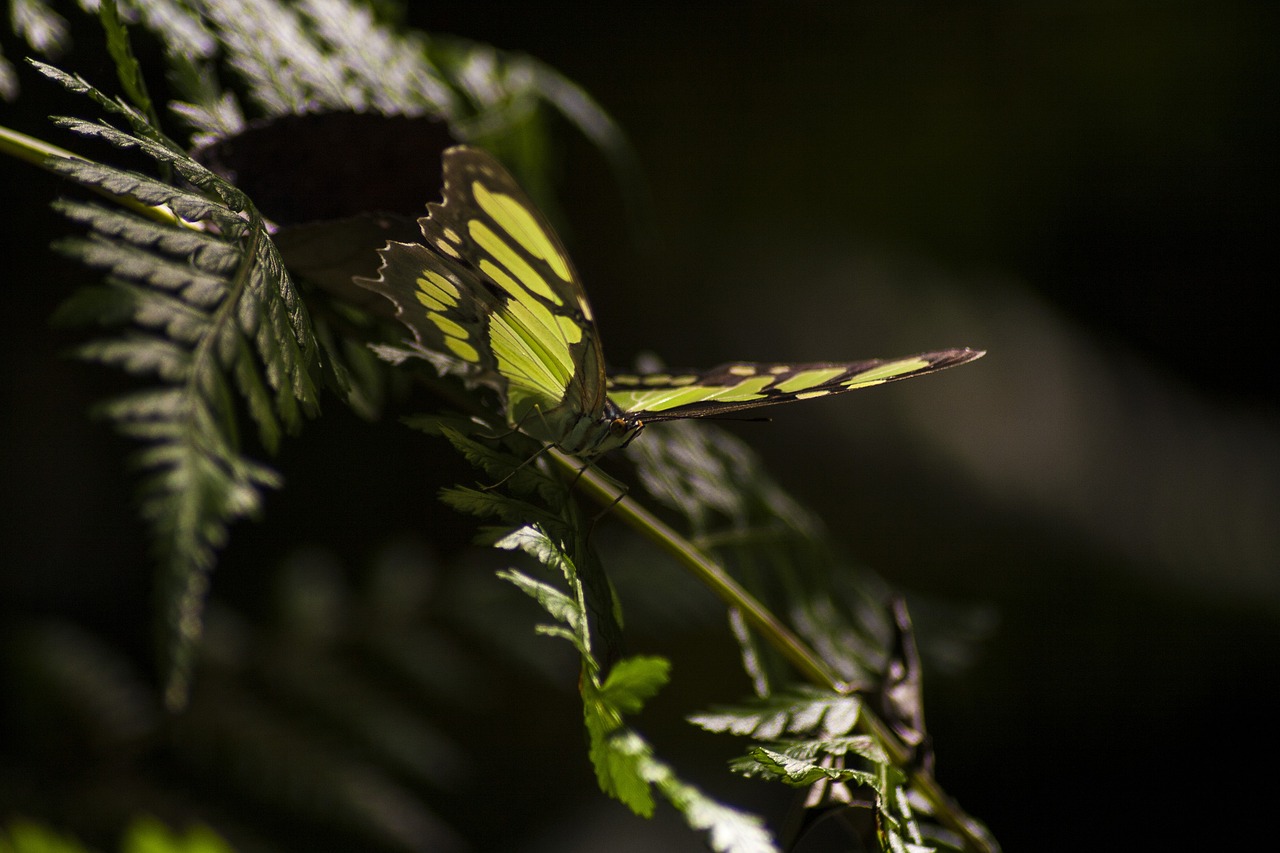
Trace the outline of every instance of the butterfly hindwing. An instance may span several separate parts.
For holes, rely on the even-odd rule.
[[[813,399],[926,374],[981,357],[981,352],[968,349],[950,349],[895,359],[876,359],[838,363],[768,363],[732,362],[704,371],[681,371],[659,374],[617,374],[610,377],[609,398],[628,415],[645,422],[716,415],[799,400]]]
[[[486,343],[488,318],[499,307],[485,286],[469,270],[447,263],[421,244],[390,242],[381,252],[383,262],[378,280],[358,279],[362,284],[385,295],[397,306],[397,318],[413,332],[418,346],[429,353],[445,355],[459,363],[464,372],[484,382],[497,374],[493,354]]]
[[[599,421],[606,402],[602,353],[588,302],[573,266],[554,232],[512,178],[490,157],[479,150],[458,146],[443,154],[443,202],[428,204],[429,215],[419,220],[426,245],[391,243],[382,251],[383,265],[378,280],[362,280],[362,284],[386,295],[398,306],[398,317],[413,331],[419,345],[432,352],[445,353],[469,366],[474,376],[503,392],[508,422],[553,442],[579,428],[582,420]]]

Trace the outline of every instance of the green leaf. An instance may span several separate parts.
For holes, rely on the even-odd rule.
[[[239,261],[240,253],[235,245],[229,244],[220,235],[187,228],[174,228],[169,224],[140,218],[133,214],[105,207],[96,203],[59,199],[52,202],[52,207],[73,222],[91,227],[96,236],[114,238],[132,246],[153,248],[169,256],[185,258],[198,270],[216,275],[223,275],[231,271]],[[208,203],[204,197],[183,193],[177,194],[161,192],[156,194],[172,207],[187,204],[204,214],[203,218],[212,218],[217,211],[228,217],[234,216],[230,211]]]
[[[377,23],[369,9],[356,5],[346,7],[345,14],[333,14],[332,5],[312,2],[304,7],[304,13],[327,49],[327,57],[336,64],[343,78],[360,86],[369,108],[388,114],[414,114],[424,110],[449,115],[460,111],[456,95],[427,57],[419,40],[397,34]]]
[[[184,833],[175,832],[153,817],[139,817],[131,823],[122,841],[121,848],[122,853],[233,853],[233,848],[223,839],[207,826],[197,825],[190,828]]]
[[[573,559],[557,543],[537,527],[525,526],[497,539],[496,547],[526,553],[561,575],[570,588],[567,593],[512,569],[498,573],[539,602],[563,627],[540,627],[540,632],[571,641],[582,658],[581,692],[589,755],[601,790],[644,818],[654,814],[654,788],[682,813],[690,827],[706,833],[711,849],[728,853],[771,853],[777,850],[761,819],[715,802],[693,787],[679,780],[669,766],[656,759],[649,744],[624,722],[624,715],[635,713],[667,683],[670,665],[666,659],[652,656],[629,657],[614,663],[604,681],[600,680],[601,664],[592,654],[591,622],[586,611],[586,594]]]
[[[644,772],[644,761],[652,754],[648,744],[632,730],[620,727],[600,706],[588,707],[585,722],[589,737],[589,755],[595,770],[600,789],[629,808],[636,815],[647,818],[652,817],[655,805],[649,781]]]
[[[874,785],[877,779],[876,774],[858,769],[832,767],[817,760],[800,758],[761,746],[749,748],[746,757],[735,760],[731,765],[732,769],[747,777],[757,777],[771,775],[778,777],[787,784],[794,787],[806,787],[822,779],[839,782],[850,781],[869,786]]]
[[[664,658],[653,656],[636,656],[621,660],[613,665],[600,690],[601,700],[625,714],[638,714],[646,701],[656,695],[669,680],[670,662]]]
[[[812,689],[803,689],[774,695],[739,706],[725,707],[688,716],[690,722],[709,731],[754,737],[759,740],[774,740],[786,734],[812,733],[831,738],[847,734],[855,726],[863,703],[856,695],[840,695]]]
[[[158,122],[153,104],[147,92],[142,70],[133,53],[126,27],[121,19],[115,0],[100,0],[98,8],[99,18],[105,32],[108,51],[116,67],[118,78],[128,98],[140,112],[148,117],[152,126],[158,129]]]
[[[145,27],[155,33],[170,62],[180,58],[191,59],[208,59],[216,54],[217,46],[212,34],[198,13],[179,0],[149,0],[149,2],[131,4],[138,12]]]
[[[198,188],[215,194],[233,212],[246,211],[250,206],[248,199],[237,189],[188,156],[173,142],[157,134],[155,139],[126,132],[104,122],[91,122],[74,118],[54,118],[55,123],[71,131],[87,137],[96,138],[122,149],[135,149],[163,165],[172,167],[180,176]],[[145,121],[132,111],[128,111],[135,124]]]
[[[238,345],[234,366],[234,374],[237,386],[249,413],[259,428],[259,437],[267,451],[273,453],[278,449],[281,431],[276,413],[278,409],[274,405],[248,342],[242,338],[237,337]],[[292,420],[297,420],[291,407],[289,411]]]
[[[551,585],[534,579],[513,569],[497,572],[497,576],[512,583],[536,601],[555,619],[567,626],[567,630],[542,630],[543,633],[568,639],[575,644],[583,655],[589,655],[589,648],[581,644],[586,633],[585,616],[577,602]]]
[[[543,531],[535,527],[526,525],[494,543],[494,547],[505,550],[520,550],[547,566],[558,571],[571,583],[575,582],[577,574],[573,563],[567,554]]]
[[[191,354],[187,348],[167,339],[138,334],[128,334],[122,338],[90,342],[77,348],[76,353],[82,358],[116,366],[135,374],[152,373],[167,381],[179,381],[188,377],[191,366]]]
[[[649,776],[672,803],[682,812],[691,827],[706,832],[708,846],[718,853],[775,853],[779,850],[760,817],[724,805],[707,797],[695,788],[680,782],[672,774],[659,772],[665,767],[652,767]]]
[[[851,784],[874,790],[877,824],[890,830],[881,834],[882,850],[907,849],[898,845],[905,836],[917,843],[922,837],[920,826],[912,814],[903,783],[908,779],[903,768],[896,767],[878,737],[867,734],[850,734],[864,708],[857,697],[828,694],[809,689],[752,700],[749,704],[691,716],[690,721],[708,730],[754,737],[767,742],[749,745],[745,755],[730,761],[730,770],[748,778],[774,780],[792,787],[815,787],[825,802],[832,786]],[[784,734],[807,734],[813,736],[801,739],[781,739]]]
[[[65,836],[44,825],[23,819],[10,819],[5,831],[0,833],[0,853],[88,853],[87,849],[72,837]]]
[[[210,221],[227,233],[245,225],[238,214],[217,200],[171,186],[141,173],[111,167],[81,159],[63,158],[50,158],[45,165],[52,171],[86,186],[99,188],[115,196],[134,200],[145,205],[168,207],[175,215],[188,222]]]
[[[114,276],[171,293],[188,306],[204,309],[216,306],[227,294],[228,282],[224,276],[200,271],[193,264],[156,254],[155,247],[145,244],[138,246],[114,236],[94,234],[87,239],[73,239],[58,241],[57,248],[91,266],[107,270]],[[129,237],[136,236],[138,228]]]
[[[510,524],[533,523],[551,529],[563,530],[565,526],[561,516],[536,504],[520,500],[495,491],[456,486],[442,489],[438,495],[444,503],[458,511],[475,515],[482,518],[497,518]]]
[[[886,765],[891,761],[877,739],[869,735],[852,735],[845,737],[832,737],[819,739],[778,741],[774,744],[784,753],[790,757],[802,760],[813,760],[825,755],[830,756],[842,756],[853,754],[875,764]]]

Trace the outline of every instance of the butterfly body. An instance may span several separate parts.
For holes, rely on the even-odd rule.
[[[356,279],[359,284],[386,296],[396,305],[398,318],[414,333],[416,346],[444,358],[472,381],[492,387],[504,398],[507,425],[585,459],[627,445],[649,422],[725,414],[777,403],[814,398],[932,372],[978,358],[984,353],[968,349],[943,350],[897,359],[831,363],[787,364],[732,362],[709,370],[656,374],[606,374],[603,352],[586,292],[557,236],[514,180],[493,158],[481,150],[458,145],[443,152],[443,202],[428,204],[428,216],[419,220],[424,243],[389,243],[381,252],[383,262],[378,279]]]

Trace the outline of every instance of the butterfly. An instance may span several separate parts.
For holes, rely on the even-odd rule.
[[[357,283],[390,299],[400,321],[414,334],[414,346],[502,395],[508,426],[587,460],[627,444],[652,422],[723,415],[792,401],[813,399],[930,373],[977,359],[985,352],[966,348],[935,351],[893,359],[808,363],[731,362],[706,370],[643,374],[608,374],[590,303],[560,239],[508,172],[490,155],[475,147],[455,146],[443,152],[443,200],[427,205],[429,215],[419,220],[423,243],[388,242],[380,252],[382,262],[377,279],[357,278]]]

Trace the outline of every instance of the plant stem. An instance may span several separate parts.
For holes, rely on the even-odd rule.
[[[838,677],[825,661],[720,566],[701,552],[698,548],[635,501],[598,470],[552,448],[547,454],[575,477],[578,486],[635,530],[648,538],[687,567],[730,607],[737,609],[762,638],[780,651],[810,683],[840,694],[853,693],[853,687]],[[911,753],[888,727],[864,705],[859,716],[859,728],[879,741],[894,765],[909,774],[911,786],[929,802],[937,819],[964,838],[968,849],[985,853],[999,853],[1000,845],[982,824],[968,815],[943,790],[929,772],[921,768],[909,769]]]
[[[747,622],[784,655],[810,681],[834,692],[849,693],[852,688],[837,676],[827,664],[796,635],[720,566],[703,554],[691,543],[611,483],[595,468],[587,467],[578,479],[578,485],[632,527],[653,541],[685,565],[728,605],[740,611]],[[576,475],[582,464],[552,448],[549,453],[559,464]]]
[[[8,155],[56,173],[48,166],[52,160],[72,160],[82,162],[92,162],[67,150],[9,128],[0,126],[0,154]],[[172,213],[167,206],[149,206],[131,197],[114,194],[98,186],[88,185],[86,188],[123,206],[157,221],[189,227],[193,227]]]

